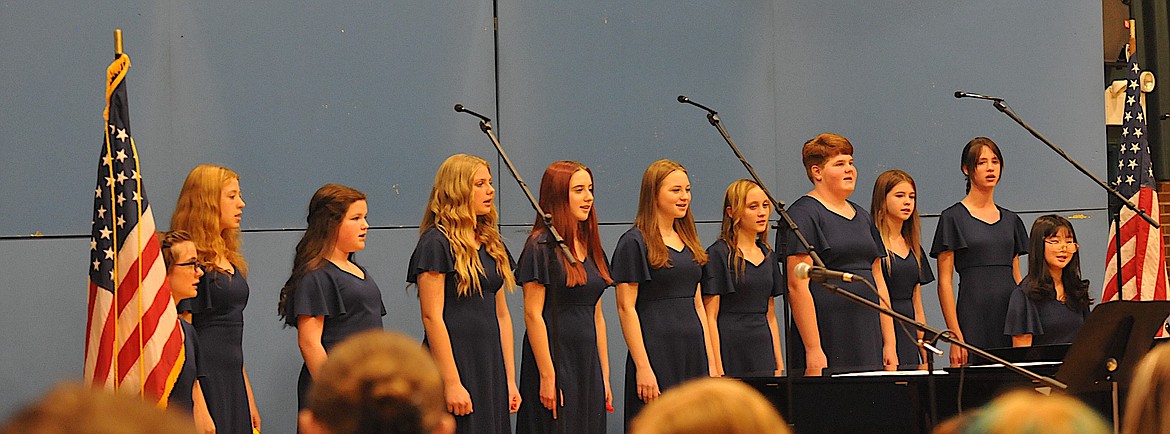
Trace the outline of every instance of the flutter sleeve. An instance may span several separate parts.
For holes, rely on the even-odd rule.
[[[936,258],[943,252],[960,250],[968,247],[968,242],[964,237],[959,225],[952,207],[945,211],[940,215],[930,253],[931,257]]]
[[[303,315],[316,317],[320,316],[329,317],[343,316],[347,313],[347,309],[338,286],[333,277],[323,267],[308,273],[300,280],[290,301],[289,314],[286,318],[286,323],[291,326],[296,326],[299,316]],[[325,267],[332,266],[326,263]]]
[[[736,292],[733,275],[734,271],[729,258],[730,251],[725,241],[720,239],[707,248],[708,261],[704,266],[703,278],[701,282],[701,288],[703,295],[724,295],[731,294]]]
[[[647,247],[640,231],[635,227],[626,232],[619,240],[615,249],[612,260],[611,273],[614,283],[638,283],[651,280],[650,266],[648,259]]]
[[[454,271],[454,259],[449,240],[438,229],[432,228],[422,234],[410,259],[407,277],[407,282],[416,284],[418,275],[424,272],[436,272],[446,274]]]
[[[1007,315],[1004,328],[1004,334],[1010,336],[1022,335],[1026,334],[1035,335],[1041,335],[1045,333],[1041,321],[1040,314],[1036,305],[1026,294],[1026,287],[1027,281],[1026,280],[1012,292],[1008,307]]]

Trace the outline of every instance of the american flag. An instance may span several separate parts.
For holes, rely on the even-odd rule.
[[[1110,228],[1102,301],[1125,300],[1167,300],[1167,276],[1163,240],[1160,232],[1130,210],[1122,207],[1120,217],[1121,264],[1122,288],[1118,291],[1118,274],[1116,221]],[[1113,182],[1120,193],[1136,204],[1156,221],[1160,221],[1158,201],[1147,138],[1146,119],[1140,102],[1141,94],[1139,79],[1140,69],[1132,55],[1129,57],[1124,119],[1122,127],[1123,140],[1120,146],[1118,176]]]
[[[84,375],[87,384],[140,395],[164,408],[184,359],[183,335],[171,296],[152,211],[147,200],[135,146],[130,131],[125,75],[130,63],[127,55],[120,55],[107,69],[104,137],[94,195],[94,207],[89,270],[88,301]]]

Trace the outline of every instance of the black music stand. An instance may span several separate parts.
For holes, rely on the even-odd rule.
[[[1155,336],[1170,315],[1170,301],[1114,301],[1099,305],[1092,311],[1076,336],[1055,377],[1069,386],[1067,392],[1072,393],[1111,391],[1115,432],[1119,429],[1118,385],[1128,386],[1137,363],[1150,350]]]

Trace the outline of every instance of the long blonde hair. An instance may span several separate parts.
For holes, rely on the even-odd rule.
[[[420,234],[433,227],[443,233],[450,242],[455,262],[454,268],[458,278],[457,291],[460,296],[482,293],[478,276],[486,275],[483,265],[479,259],[474,242],[478,240],[496,262],[497,273],[504,279],[504,288],[512,292],[515,282],[509,259],[497,226],[498,214],[494,202],[490,213],[478,217],[474,211],[472,202],[474,173],[481,167],[490,168],[487,162],[481,158],[465,154],[455,154],[445,160],[436,173],[434,184],[420,227]]]
[[[907,181],[916,193],[917,189],[913,179],[909,174],[901,170],[893,169],[880,174],[875,181],[872,196],[870,211],[881,236],[883,243],[889,252],[890,239],[892,235],[885,221],[890,212],[886,208],[886,197],[897,185]],[[917,198],[910,218],[903,222],[899,232],[912,253],[920,265],[922,264],[920,235],[920,219],[917,204]],[[888,268],[890,262],[890,254],[883,259]]]
[[[630,432],[636,434],[697,434],[714,432],[732,434],[787,434],[791,432],[772,404],[756,390],[737,380],[725,378],[702,378],[688,381],[667,391],[659,398],[649,403],[630,424]]]
[[[721,227],[720,238],[728,244],[729,255],[727,264],[731,265],[737,277],[742,277],[746,268],[745,261],[742,254],[738,248],[738,234],[737,227],[741,221],[741,216],[747,205],[747,195],[753,188],[759,188],[758,184],[751,180],[740,179],[729,185],[725,192],[723,204],[723,215]],[[756,236],[756,242],[763,245],[765,254],[771,252],[771,248],[767,242],[768,230],[765,226],[765,230]]]
[[[639,202],[634,224],[641,231],[648,250],[648,259],[652,268],[672,267],[667,248],[661,237],[657,218],[655,217],[658,192],[667,176],[676,170],[688,173],[682,165],[674,161],[663,159],[652,163],[644,173],[640,189]],[[689,206],[684,217],[674,219],[673,228],[687,247],[692,251],[694,262],[703,266],[707,261],[707,254],[700,244],[691,210]]]
[[[204,164],[196,167],[188,174],[179,195],[170,225],[172,230],[183,230],[189,233],[194,241],[199,258],[217,268],[216,259],[223,258],[232,264],[242,276],[247,276],[247,264],[241,252],[240,229],[221,228],[221,217],[220,202],[225,183],[234,179],[239,181],[239,175],[227,168],[215,165]]]

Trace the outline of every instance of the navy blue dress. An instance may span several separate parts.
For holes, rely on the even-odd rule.
[[[872,218],[865,209],[850,201],[855,213],[851,220],[827,209],[819,200],[806,195],[793,202],[788,212],[808,241],[816,250],[828,269],[852,273],[873,282],[873,261],[886,255],[886,250]],[[883,344],[878,313],[832,292],[820,283],[810,280],[809,289],[814,302],[822,349],[828,359],[826,373],[835,372],[883,369]],[[832,282],[838,287],[876,303],[879,299],[877,294],[862,282]],[[806,365],[802,338],[795,332],[791,340],[795,352],[791,356],[794,366],[793,373]],[[800,243],[790,242],[785,256],[808,253]]]
[[[449,239],[436,228],[430,228],[421,235],[410,261],[407,282],[417,284],[418,275],[424,272],[437,272],[445,275],[443,318],[448,332],[452,351],[462,384],[471,396],[473,412],[465,416],[456,416],[456,432],[469,434],[482,433],[506,434],[512,432],[508,396],[508,387],[496,309],[496,294],[505,282],[497,271],[497,263],[482,245],[477,252],[486,274],[478,276],[482,293],[459,296],[457,290],[457,275],[454,270],[455,262]],[[423,344],[428,345],[425,337]]]
[[[598,301],[609,284],[605,282],[592,258],[587,257],[583,262],[587,276],[585,284],[566,288],[560,256],[552,256],[550,261],[549,248],[557,248],[548,232],[529,238],[519,258],[516,274],[518,283],[536,282],[546,286],[544,316],[556,309],[559,339],[555,369],[557,382],[564,399],[564,406],[558,409],[557,419],[553,421],[552,414],[540,401],[540,373],[526,332],[523,342],[519,389],[522,397],[522,403],[517,416],[517,433],[554,433],[557,423],[563,424],[568,433],[604,433],[606,429],[606,409],[604,384],[597,344],[595,312]],[[550,343],[553,339],[551,318],[546,315],[545,319]],[[557,306],[550,305],[555,295]]]
[[[1011,293],[1004,333],[1009,338],[1016,335],[1032,334],[1032,346],[1056,344],[1071,344],[1087,317],[1088,311],[1078,313],[1074,308],[1054,299],[1047,299],[1039,301],[1032,300],[1027,294],[1027,279]]]
[[[237,273],[236,274],[210,269],[200,278],[197,296],[181,301],[178,306],[179,312],[190,311],[202,356],[206,378],[200,382],[211,417],[215,423],[217,433],[232,434],[252,434],[251,415],[243,373],[244,362],[242,353],[243,313],[249,299],[249,287],[245,278]]]
[[[983,349],[1011,347],[1011,339],[1003,333],[1010,296],[1017,285],[1012,274],[1013,258],[1027,254],[1028,235],[1022,221],[1015,213],[997,206],[1001,216],[997,222],[990,224],[975,218],[962,203],[956,203],[941,213],[930,255],[935,258],[944,251],[954,251],[954,267],[959,276],[958,295],[956,302],[957,317],[965,341]]]
[[[615,283],[639,283],[635,307],[640,321],[645,349],[660,390],[664,391],[689,379],[709,376],[704,329],[695,307],[695,298],[702,275],[702,267],[693,260],[694,256],[689,246],[678,252],[667,246],[671,267],[650,268],[646,243],[640,230],[635,226],[623,234],[617,244],[612,261],[611,275]],[[636,368],[631,357],[627,352],[625,376],[624,417],[626,426],[645,404],[637,395]]]
[[[193,387],[196,380],[205,381],[206,376],[202,369],[198,343],[194,326],[180,317],[180,323],[184,337],[184,350],[185,356],[184,363],[168,398],[168,408],[181,410],[186,414],[191,414],[193,410]]]
[[[704,278],[701,285],[703,295],[716,295],[720,297],[717,324],[720,341],[720,354],[725,376],[743,376],[754,375],[773,376],[777,367],[772,334],[767,321],[769,301],[784,293],[786,282],[782,276],[775,252],[771,252],[765,244],[757,243],[766,256],[758,265],[745,260],[743,274],[738,276],[730,257],[731,250],[725,240],[720,239],[707,248],[708,260],[704,267]]]
[[[910,318],[914,318],[913,299],[914,290],[917,285],[923,285],[934,281],[934,276],[929,264],[925,260],[924,252],[920,249],[919,254],[923,257],[924,261],[920,264],[916,256],[911,252],[904,258],[893,252],[888,252],[889,265],[885,260],[881,261],[883,273],[890,296],[893,310]],[[899,367],[905,369],[916,369],[918,364],[924,363],[916,343],[917,329],[895,321],[895,330]],[[914,339],[906,335],[905,331],[909,331]]]
[[[300,315],[325,316],[321,339],[321,343],[327,353],[335,345],[349,336],[366,330],[383,328],[382,318],[386,313],[378,286],[365,268],[357,265],[365,275],[364,279],[341,269],[334,262],[326,261],[321,267],[306,274],[299,282],[293,295],[288,301],[286,323],[296,328]],[[307,368],[303,363],[298,382],[298,409],[307,407],[308,392],[313,380]]]

